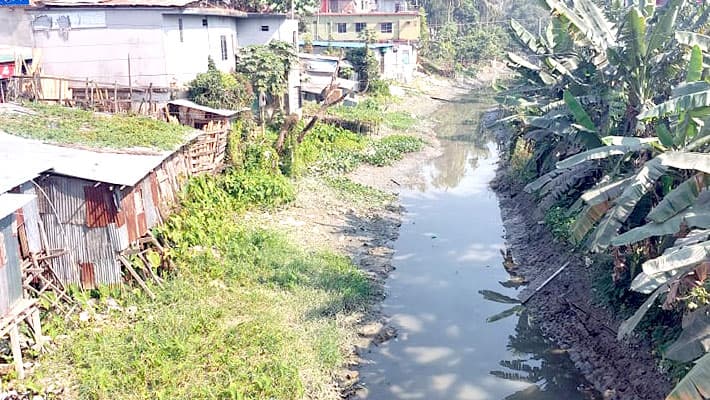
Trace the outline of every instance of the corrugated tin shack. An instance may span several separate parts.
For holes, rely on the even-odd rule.
[[[32,158],[45,160],[53,166],[53,171],[37,180],[40,190],[37,203],[41,221],[46,231],[49,248],[66,250],[65,254],[52,260],[53,269],[63,283],[80,285],[84,288],[93,288],[99,284],[120,284],[123,280],[118,255],[159,223],[172,211],[183,185],[189,176],[208,171],[215,171],[222,167],[214,162],[214,154],[205,155],[192,150],[205,132],[196,132],[188,141],[175,151],[158,153],[132,152],[109,152],[58,146],[0,133],[0,159],[17,160]]]
[[[36,253],[40,251],[42,246],[40,236],[40,219],[38,211],[34,187],[30,181],[49,168],[42,162],[34,162],[30,159],[20,164],[13,164],[6,162],[0,156],[0,316],[4,316],[23,296],[21,263],[23,259],[31,252]]]

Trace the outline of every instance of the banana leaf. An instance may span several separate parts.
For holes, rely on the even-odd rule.
[[[624,136],[606,136],[600,139],[606,145],[611,145],[634,146],[640,146],[646,144],[654,144],[660,141],[656,138],[643,138]]]
[[[691,55],[686,78],[686,82],[696,82],[701,80],[703,71],[703,56],[702,51],[698,45],[694,45],[692,48]]]
[[[694,311],[684,316],[682,324],[683,331],[677,340],[664,351],[664,357],[679,362],[690,362],[700,357],[710,351],[710,306],[705,306]]]
[[[659,123],[656,127],[656,132],[659,139],[662,145],[666,147],[674,147],[675,143],[673,136],[670,131],[664,123]],[[710,85],[709,88],[710,90]]]
[[[616,198],[624,191],[627,185],[634,177],[628,177],[611,182],[596,186],[582,194],[581,199],[587,204],[591,206],[603,203]]]
[[[705,91],[695,92],[670,99],[651,108],[639,114],[636,118],[642,121],[654,118],[659,118],[672,115],[677,115],[683,112],[710,106],[710,91]]]
[[[662,165],[680,169],[695,170],[710,174],[710,154],[693,152],[673,151],[660,154],[657,158],[661,160]]]
[[[538,191],[550,183],[555,178],[561,175],[567,171],[566,169],[555,169],[539,177],[535,180],[529,183],[523,188],[526,193],[532,193]]]
[[[677,86],[673,88],[671,96],[672,98],[698,92],[706,91],[710,90],[710,83],[703,81],[699,81],[695,82],[688,82],[682,83]]]
[[[650,35],[648,43],[648,54],[652,54],[657,50],[661,49],[672,40],[676,27],[676,23],[680,6],[681,0],[671,0],[665,5],[665,10],[656,23]]]
[[[659,287],[669,282],[685,275],[691,272],[696,268],[695,264],[678,269],[659,273],[651,275],[641,272],[635,277],[630,286],[630,289],[637,292],[645,294],[651,293]]]
[[[586,161],[602,159],[617,155],[624,155],[633,151],[638,151],[649,146],[646,144],[642,144],[638,145],[616,145],[604,146],[592,149],[579,153],[560,161],[555,166],[560,169],[565,168],[569,168],[573,166]]]
[[[655,290],[649,297],[637,310],[630,318],[622,322],[618,329],[617,335],[617,339],[620,340],[629,335],[641,321],[650,308],[651,308],[659,296],[663,294],[669,290],[668,285],[663,285]]]
[[[679,247],[686,246],[702,242],[708,240],[710,237],[710,229],[693,229],[684,237],[676,239],[674,243],[674,247]]]
[[[581,103],[566,89],[563,94],[563,99],[573,116],[575,120],[578,124],[591,131],[596,132],[596,127],[590,117],[583,107]]]
[[[680,43],[691,47],[698,46],[702,51],[706,52],[710,52],[710,36],[705,35],[693,32],[683,31],[676,31],[675,36],[676,40]]]
[[[580,243],[586,235],[611,207],[611,203],[608,201],[607,201],[593,205],[587,205],[578,215],[570,229],[570,235],[574,242],[575,243]]]
[[[495,322],[506,318],[512,315],[519,314],[525,307],[519,304],[512,307],[501,312],[486,318],[486,322],[489,323]]]
[[[639,200],[654,186],[656,182],[666,171],[667,167],[661,164],[660,156],[645,163],[626,187],[620,196],[616,200],[615,205],[602,220],[592,235],[589,246],[592,251],[597,252],[601,251],[607,248],[618,231],[625,222],[634,209]]]
[[[707,188],[710,183],[710,176],[703,173],[695,175],[682,183],[666,195],[664,197],[661,202],[650,211],[646,218],[657,223],[661,223],[689,207],[694,203],[703,189]]]
[[[530,50],[537,54],[543,54],[547,52],[547,49],[540,42],[537,37],[527,30],[524,26],[519,23],[514,19],[511,19],[511,27],[516,36],[520,42],[527,46]]]
[[[710,353],[707,353],[697,361],[695,365],[675,387],[666,398],[666,400],[705,400],[710,399]]]
[[[573,0],[575,9],[579,10],[582,17],[587,23],[590,29],[586,33],[593,41],[597,43],[605,49],[614,46],[616,42],[617,32],[613,23],[611,23],[600,8],[592,0]]]
[[[479,290],[478,293],[480,294],[487,300],[499,303],[510,304],[520,304],[520,301],[518,300],[502,294],[491,290]]]
[[[642,264],[642,268],[644,273],[650,276],[664,272],[667,272],[695,265],[701,262],[707,257],[710,250],[710,240],[696,244],[682,247],[669,252],[664,252],[663,255],[647,261]]]
[[[706,208],[701,210],[696,210],[690,209],[685,212],[680,213],[665,221],[659,223],[653,222],[647,224],[630,230],[616,237],[612,240],[611,244],[615,246],[627,245],[633,243],[635,243],[650,237],[675,234],[679,232],[682,226],[686,226],[690,228],[701,228],[703,229],[710,228],[710,210]]]

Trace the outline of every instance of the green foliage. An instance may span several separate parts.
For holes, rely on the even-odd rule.
[[[531,170],[530,162],[533,155],[529,143],[522,138],[518,138],[515,142],[515,144],[510,155],[509,163],[512,174],[523,183],[527,183],[531,181],[535,178],[535,172]]]
[[[207,72],[198,74],[195,79],[188,84],[188,97],[196,103],[210,107],[221,109],[230,109],[235,110],[250,105],[253,101],[253,92],[250,84],[244,76],[239,74],[230,74],[219,71],[216,67],[213,60],[209,58]]]
[[[424,141],[417,137],[405,135],[392,135],[382,138],[381,140],[370,143],[367,150],[362,154],[362,159],[369,164],[377,166],[384,166],[392,164],[395,161],[402,159],[405,153],[415,152],[421,150],[424,145]]]
[[[360,81],[369,87],[369,84],[379,79],[379,64],[376,57],[369,47],[364,47],[347,50],[345,57],[353,66],[355,72],[359,74]]]
[[[272,41],[267,45],[252,45],[241,48],[237,54],[236,70],[250,79],[253,88],[256,93],[262,93],[274,97],[279,97],[283,95],[287,89],[288,77],[288,73],[291,67],[297,60],[296,54],[292,45],[286,42],[280,41]]]
[[[391,202],[395,200],[395,196],[374,188],[354,182],[348,178],[336,176],[337,177],[328,177],[325,181],[330,187],[336,190],[347,200],[354,201],[358,203],[371,205],[376,204],[383,204]]]
[[[575,218],[568,215],[568,210],[558,206],[554,206],[545,212],[545,222],[552,234],[557,240],[566,241],[569,239],[570,229],[574,222]]]
[[[400,130],[404,131],[408,130],[412,128],[416,125],[417,121],[416,117],[411,114],[407,112],[401,111],[397,111],[395,112],[389,112],[385,114],[384,120],[384,124],[388,127],[396,130]]]
[[[291,163],[287,169],[287,175],[299,176],[309,172],[319,174],[329,174],[353,171],[361,163],[357,155],[365,148],[365,141],[364,137],[344,129],[321,123],[317,123],[304,139],[301,144],[289,143],[292,153]],[[302,124],[299,124],[296,129],[302,129]]]
[[[184,136],[192,129],[181,125],[163,122],[148,117],[125,115],[105,115],[79,109],[36,103],[24,105],[35,113],[30,117],[23,115],[7,112],[0,113],[0,127],[8,133],[29,138],[64,144],[80,144],[93,147],[121,148],[146,147],[168,150],[174,149],[183,142]]]

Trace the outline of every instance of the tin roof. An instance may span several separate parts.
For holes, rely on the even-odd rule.
[[[133,186],[174,152],[166,151],[151,155],[109,152],[104,152],[47,144],[37,140],[27,139],[5,133],[0,131],[0,171],[17,170],[24,170],[28,160],[41,160],[52,167],[55,174],[70,176],[95,181],[119,185]],[[26,170],[24,175],[18,172],[20,177],[29,176],[33,169]],[[2,182],[2,174],[0,174],[0,182]]]
[[[35,2],[35,6],[79,7],[95,7],[99,6],[112,7],[129,7],[133,6],[154,7],[184,7],[190,4],[198,2],[195,0],[39,0]]]
[[[206,106],[201,105],[186,99],[178,99],[167,102],[168,104],[190,108],[206,112],[225,117],[231,117],[241,112],[246,111],[251,109],[249,108],[243,108],[238,110],[218,109],[213,108]]]
[[[42,159],[31,157],[19,160],[15,163],[5,163],[2,154],[11,149],[2,148],[0,151],[0,194],[8,191],[18,186],[35,178],[42,173],[51,169],[52,167],[50,163]]]
[[[25,194],[7,193],[0,195],[0,219],[4,218],[9,215],[13,213],[27,204],[35,198],[35,195]]]

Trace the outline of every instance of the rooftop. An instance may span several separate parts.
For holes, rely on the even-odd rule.
[[[46,166],[51,165],[52,173],[95,181],[119,185],[132,186],[142,179],[173,152],[167,151],[152,155],[95,151],[70,147],[65,147],[44,143],[38,140],[28,139],[0,132],[0,171],[18,171],[16,176],[0,176],[0,183],[5,182],[5,187],[11,183],[13,187],[30,179],[34,179],[37,174],[47,170]]]
[[[0,104],[0,126],[5,132],[24,137],[60,144],[80,145],[94,148],[133,149],[139,148],[145,152],[151,152],[174,149],[183,144],[192,128],[138,116],[100,114],[84,110],[53,105],[29,104],[22,106],[10,104]]]

